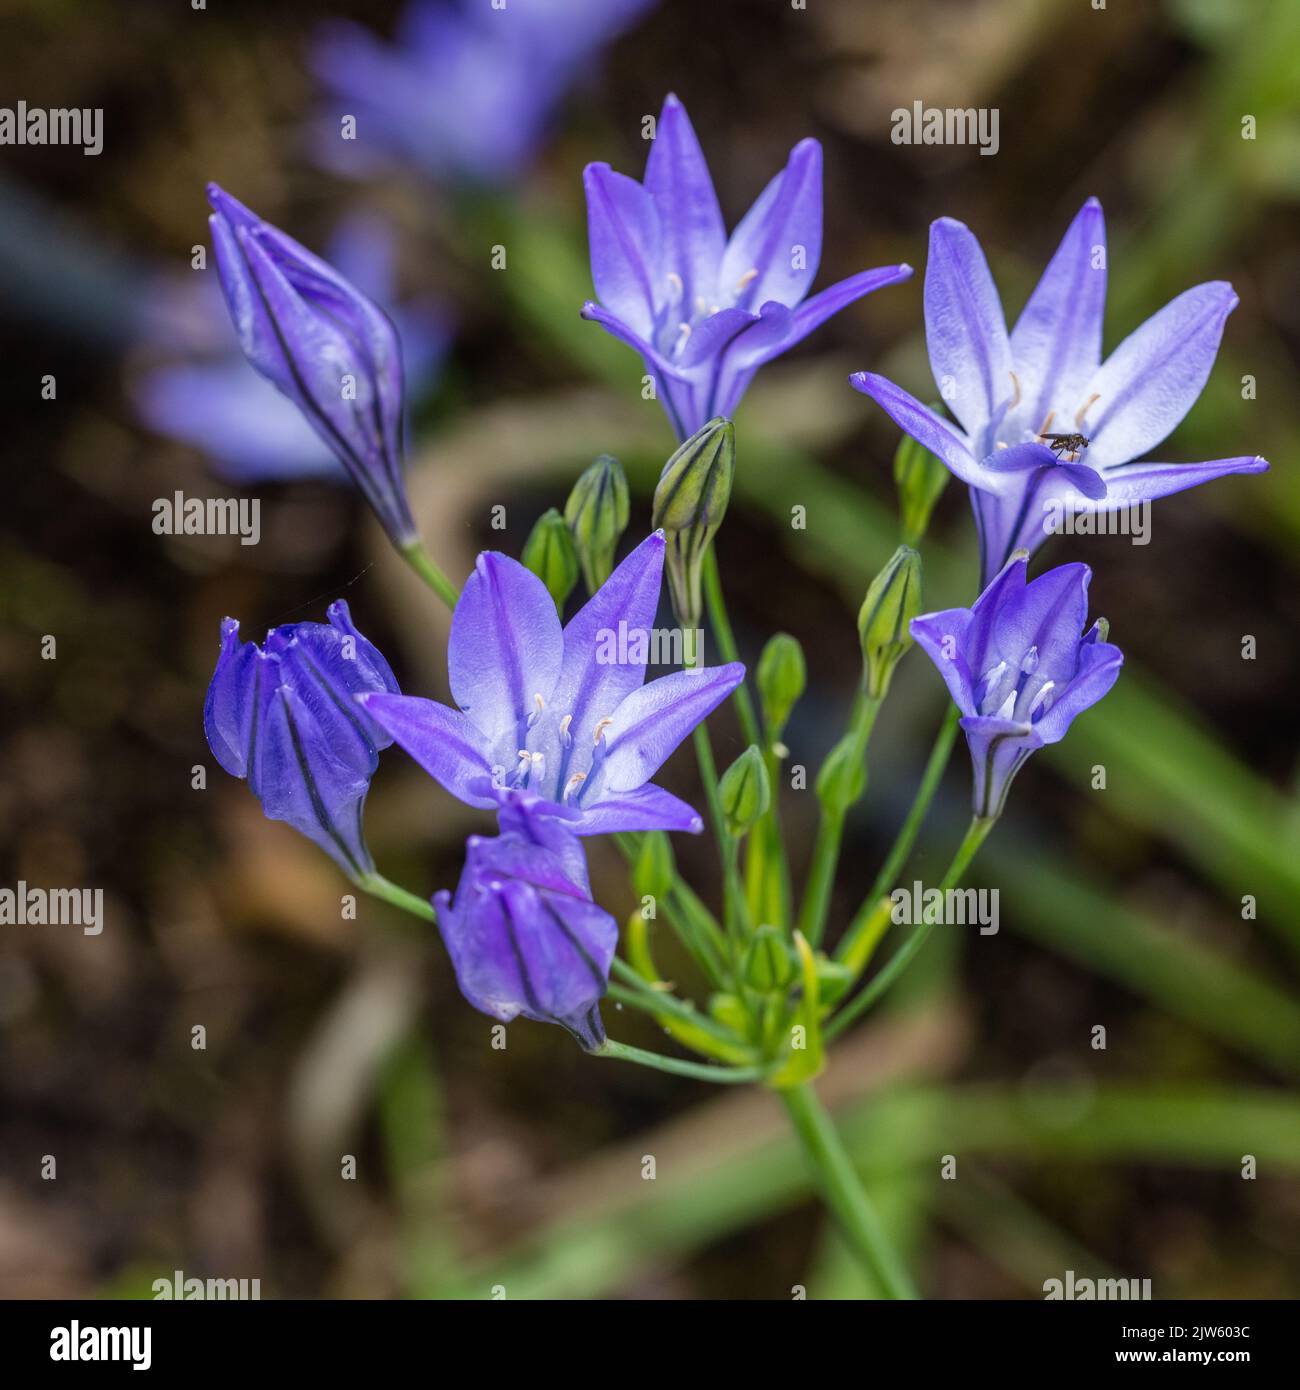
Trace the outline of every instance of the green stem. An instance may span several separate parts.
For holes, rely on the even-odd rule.
[[[881,897],[891,890],[910,853],[936,793],[949,760],[961,716],[959,706],[951,703],[934,743],[919,786],[906,818],[872,886],[835,953],[836,959],[842,961],[851,954],[859,938],[870,922],[873,912]]]
[[[416,574],[445,602],[449,609],[454,609],[459,597],[459,590],[430,556],[421,541],[417,540],[401,549],[400,553]]]
[[[393,883],[377,872],[371,872],[358,881],[363,890],[431,923],[436,923],[437,919],[435,909],[430,901]]]
[[[822,807],[807,884],[799,918],[799,930],[815,949],[824,935],[835,874],[839,858],[848,806],[825,802]],[[864,760],[870,735],[883,700],[882,696],[870,697],[859,694],[854,705],[849,732],[853,740],[850,761],[855,768]]]
[[[868,984],[824,1029],[824,1038],[828,1042],[837,1036],[889,989],[923,947],[935,923],[934,919],[916,925],[907,942],[894,953],[884,967]],[[972,821],[939,887],[940,894],[956,887],[977,851],[996,823],[997,817],[976,817]]]
[[[740,1067],[718,1066],[675,1059],[608,1039],[588,1055],[627,1061],[676,1075],[723,1084],[745,1084],[763,1080],[767,1072],[761,1067]]]
[[[825,1200],[838,1221],[851,1249],[872,1279],[892,1299],[914,1299],[919,1297],[903,1262],[890,1243],[874,1207],[866,1193],[839,1135],[809,1082],[780,1092],[788,1113]]]
[[[738,650],[726,608],[723,594],[715,544],[710,544],[705,553],[702,570],[705,602],[723,664],[738,661]],[[762,746],[757,716],[746,681],[742,680],[735,690],[733,696],[746,743]]]

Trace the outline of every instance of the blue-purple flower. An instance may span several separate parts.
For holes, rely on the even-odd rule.
[[[524,171],[545,133],[553,112],[574,80],[590,70],[599,51],[649,7],[653,0],[515,0],[496,6],[485,0],[414,0],[403,10],[391,45],[360,25],[336,19],[319,25],[308,59],[315,76],[330,92],[329,108],[318,121],[313,148],[323,164],[344,175],[368,174],[390,166],[410,166],[438,178],[450,177],[485,184],[507,183]],[[342,139],[342,118],[355,118],[355,139]]]
[[[1159,498],[1226,474],[1261,472],[1268,467],[1262,457],[1246,456],[1189,464],[1134,462],[1165,439],[1192,408],[1213,367],[1227,316],[1239,301],[1226,282],[1204,283],[1179,295],[1123,341],[1103,363],[1101,354],[1107,271],[1104,220],[1099,201],[1090,198],[1074,219],[1010,335],[1000,300],[979,242],[964,224],[945,217],[932,224],[925,288],[925,318],[930,361],[938,390],[961,426],[954,426],[883,376],[865,372],[850,377],[852,385],[877,401],[898,426],[938,456],[969,487],[981,540],[982,585],[1005,564],[1012,551],[1040,546],[1064,512],[1106,512]],[[1088,442],[1079,448],[1051,447],[1046,435],[1080,435]]]
[[[555,819],[537,812],[537,799],[514,792],[501,806],[501,835],[489,838],[475,836],[467,840],[464,868],[454,897],[445,891],[434,896],[438,924],[463,994],[478,1010],[507,1022],[519,1015],[564,1026],[588,1049],[597,1048],[605,1038],[599,1007],[619,938],[615,918],[592,901],[582,847]]]
[[[343,465],[399,549],[408,550],[418,539],[402,479],[403,373],[400,341],[390,317],[336,270],[213,184],[208,190],[213,212],[210,220],[219,277],[242,350],[249,362],[297,406],[307,421]]]
[[[581,312],[641,354],[680,441],[715,416],[730,416],[758,368],[795,345],[840,309],[874,290],[910,277],[907,264],[863,271],[806,299],[819,265],[822,239],[821,145],[814,139],[801,140],[728,239],[709,170],[684,107],[672,94],[664,104],[641,184],[600,162],[588,166],[585,175],[592,274],[599,302],[586,302]]]
[[[171,359],[139,373],[131,394],[147,427],[204,451],[221,477],[234,484],[314,478],[343,482],[349,477],[337,457],[290,399],[252,368],[231,338],[230,319],[219,284],[209,276],[189,273],[168,281],[155,290],[146,347]],[[389,226],[369,216],[351,216],[341,224],[330,239],[325,258],[345,278],[376,303],[394,302],[393,237]],[[393,317],[401,339],[406,378],[428,389],[450,342],[449,320],[432,302],[416,301],[394,307]]]
[[[380,751],[393,741],[363,711],[353,697],[365,691],[398,692],[398,685],[383,655],[354,627],[346,602],[338,600],[328,609],[328,624],[304,622],[271,629],[262,646],[240,640],[238,621],[226,617],[221,626],[221,651],[205,702],[204,719],[208,742],[217,761],[231,775],[246,779],[268,818],[285,821],[326,850],[355,882],[375,869],[362,830],[363,806]]]
[[[974,763],[974,804],[976,816],[990,819],[1001,814],[1011,780],[1034,750],[1063,739],[1074,717],[1101,699],[1114,684],[1124,659],[1120,649],[1105,640],[1106,625],[1100,620],[1085,631],[1090,568],[1078,563],[1059,566],[1026,584],[1028,556],[1021,552],[1010,560],[970,609],[960,608],[919,616],[911,623],[911,633],[938,668],[963,716],[961,721]]]
[[[515,560],[491,550],[480,554],[453,613],[448,658],[450,687],[457,709],[423,698],[380,693],[360,696],[365,712],[451,793],[472,806],[497,809],[515,790],[539,797],[539,813],[563,820],[574,835],[657,829],[699,832],[703,823],[693,808],[649,780],[678,744],[739,684],[745,670],[740,663],[672,673],[643,684],[661,583],[665,539],[655,532],[629,556],[563,629],[553,600],[542,582]]]

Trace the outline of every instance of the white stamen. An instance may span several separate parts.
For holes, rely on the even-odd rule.
[[[1013,370],[1009,372],[1014,388],[1014,395],[1008,408],[1010,410],[1014,410],[1019,404],[1021,400],[1021,385],[1018,376]]]
[[[1023,673],[1031,674],[1036,670],[1039,663],[1039,657],[1037,645],[1032,645],[1025,654],[1020,665],[1020,669]]]
[[[614,721],[612,717],[605,717],[598,721],[594,728],[593,735],[593,745],[599,745],[603,736],[605,729],[611,725]]]
[[[1013,690],[1008,695],[996,715],[997,718],[1009,720],[1013,718],[1017,696],[1017,692]]]
[[[673,291],[673,303],[677,302],[681,298],[684,291],[684,284],[680,275],[673,271],[669,271],[666,277]]]
[[[1049,431],[1054,420],[1056,413],[1054,409],[1048,411],[1038,432],[1039,436],[1046,435]]]
[[[567,714],[561,720],[559,726],[560,739],[563,746],[567,748],[571,746],[573,741],[570,726],[573,718],[572,714]]]
[[[1076,414],[1075,419],[1076,428],[1081,428],[1085,417],[1089,409],[1100,397],[1100,393],[1093,393]]]
[[[690,335],[692,330],[690,324],[686,322],[680,322],[678,326],[678,341],[676,346],[679,348],[684,345]]]
[[[759,272],[757,268],[749,268],[740,278],[737,282],[735,288],[736,293],[740,293],[754,280],[758,277]]]
[[[535,693],[534,697],[535,707],[534,711],[528,716],[527,725],[528,728],[533,728],[545,712],[545,703],[541,693]]]
[[[694,302],[694,306],[696,313],[702,314],[707,311],[707,303],[702,295],[696,295]]]
[[[573,774],[568,780],[563,790],[561,801],[567,801],[570,797],[582,784],[586,779],[586,774],[578,772]]]
[[[1048,680],[1040,689],[1035,696],[1027,713],[1027,717],[1031,718],[1048,697],[1055,686],[1055,682]]]

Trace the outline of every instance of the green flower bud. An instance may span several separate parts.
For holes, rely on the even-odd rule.
[[[749,1013],[742,1000],[732,993],[715,993],[709,1000],[709,1014],[718,1022],[731,1029],[741,1037],[745,1036],[749,1022]]]
[[[622,465],[611,456],[601,455],[578,479],[566,503],[564,517],[572,534],[586,587],[593,594],[612,573],[616,548],[629,520],[629,488]]]
[[[654,495],[653,527],[664,531],[666,539],[665,560],[675,614],[681,627],[690,631],[700,627],[702,563],[708,547],[720,527],[728,505],[735,468],[735,436],[732,422],[717,416],[686,440],[666,462]]]
[[[908,546],[900,546],[870,586],[859,615],[858,624],[862,650],[867,694],[873,698],[884,697],[895,666],[912,644],[909,626],[911,621],[920,611],[921,589],[921,564],[919,554]]]
[[[551,508],[538,519],[523,548],[522,563],[543,582],[560,610],[577,582],[579,569],[578,556],[569,530],[557,509]]]
[[[762,925],[756,930],[743,958],[742,973],[745,984],[759,993],[783,993],[792,981],[797,971],[797,963],[782,932],[774,926]]]
[[[661,831],[644,833],[632,871],[633,883],[636,893],[641,897],[666,898],[671,890],[675,871],[674,858],[668,836]]]
[[[719,786],[721,807],[728,832],[734,839],[742,837],[769,808],[771,796],[770,785],[765,764],[757,746],[751,745],[724,773]]]
[[[932,512],[949,481],[949,470],[940,459],[911,437],[904,435],[897,449],[893,461],[893,472],[899,495],[901,532],[904,543],[914,545],[918,543],[927,529]]]
[[[815,792],[822,806],[829,812],[842,815],[861,798],[866,786],[866,771],[861,743],[857,735],[851,731],[842,737],[831,750],[818,773],[815,786]]]
[[[785,633],[777,633],[765,645],[757,665],[757,681],[766,729],[773,742],[780,738],[793,708],[805,689],[806,681],[806,667],[801,646],[795,638]]]

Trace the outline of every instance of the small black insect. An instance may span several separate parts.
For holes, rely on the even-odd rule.
[[[1065,454],[1069,454],[1072,462],[1079,454],[1089,446],[1091,440],[1079,433],[1058,434],[1048,433],[1040,436],[1043,441],[1053,452],[1059,461]]]

